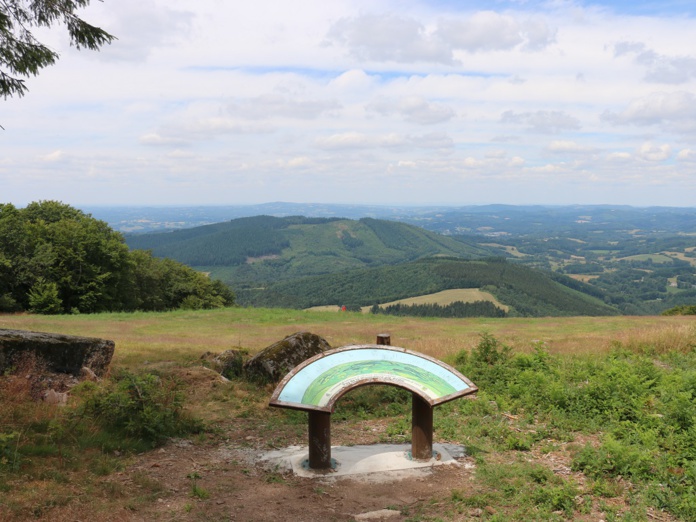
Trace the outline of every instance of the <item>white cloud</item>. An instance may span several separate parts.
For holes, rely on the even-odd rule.
[[[608,155],[607,158],[609,162],[617,162],[624,163],[631,160],[633,156],[629,153],[625,152],[613,152]]]
[[[447,149],[453,147],[453,140],[444,133],[433,133],[416,136],[394,133],[373,135],[356,132],[348,132],[317,138],[314,143],[319,149],[330,150],[369,149],[378,149],[407,148],[414,147],[426,149]]]
[[[309,168],[315,165],[315,162],[310,158],[306,156],[302,156],[300,157],[296,157],[292,158],[286,162],[286,166],[292,168]]]
[[[626,124],[646,126],[651,125],[663,125],[679,131],[687,131],[696,130],[696,96],[689,92],[681,91],[671,93],[663,92],[652,93],[645,97],[632,101],[622,112],[605,111],[602,115],[602,120],[613,124]]]
[[[567,154],[591,154],[597,151],[595,148],[582,145],[570,140],[555,140],[548,144],[547,150],[554,153]]]
[[[53,163],[63,161],[66,159],[66,154],[61,150],[56,150],[52,152],[41,156],[41,160],[48,163]]]
[[[429,62],[453,64],[451,50],[424,26],[413,18],[388,13],[383,15],[365,14],[352,18],[342,18],[331,27],[327,35],[327,42],[346,46],[352,56],[359,60],[402,63]]]
[[[523,125],[534,132],[554,134],[564,131],[580,129],[580,121],[576,118],[562,111],[547,111],[541,110],[534,112],[523,112],[519,113],[509,110],[502,113],[500,119],[501,123]]]
[[[186,140],[179,138],[161,136],[160,134],[156,133],[148,133],[143,135],[139,138],[139,142],[143,145],[158,146],[180,146],[185,145],[188,143]]]
[[[645,161],[654,162],[664,161],[671,156],[671,146],[667,144],[657,145],[650,143],[643,143],[637,151],[637,156]]]
[[[411,63],[426,62],[457,66],[458,61],[452,58],[455,51],[474,53],[519,49],[525,51],[541,51],[556,41],[556,30],[549,27],[546,21],[539,16],[523,18],[488,10],[484,10],[465,15],[441,17],[427,25],[411,17],[393,13],[372,14],[364,13],[356,17],[344,17],[337,21],[327,33],[326,43],[344,46],[355,59],[379,62]]]
[[[398,99],[393,99],[385,97],[380,97],[367,105],[367,109],[385,116],[398,115],[407,121],[426,125],[444,122],[449,120],[455,115],[455,111],[450,107],[446,105],[437,103],[431,103],[421,96],[409,96]]]
[[[687,55],[677,56],[666,56],[648,48],[644,43],[638,42],[620,42],[615,45],[615,56],[619,57],[625,55],[633,55],[636,64],[646,68],[645,80],[654,83],[677,84],[683,84],[696,77],[696,57]]]
[[[542,50],[555,40],[555,31],[549,28],[545,21],[540,18],[529,19],[521,21],[510,15],[498,13],[493,11],[481,11],[464,18],[446,18],[439,21],[437,35],[453,49],[463,50],[468,52],[497,51],[510,50],[519,46],[526,50],[535,51]]]
[[[696,150],[692,149],[681,149],[677,155],[677,159],[684,162],[696,163]]]
[[[110,45],[103,47],[99,53],[92,56],[109,61],[145,61],[153,50],[174,44],[187,38],[190,34],[195,17],[195,13],[189,9],[181,10],[162,5],[154,0],[119,0],[119,9],[111,11],[113,17],[105,25],[110,33],[118,37]]]
[[[228,105],[227,112],[232,115],[248,119],[268,119],[280,117],[294,119],[315,119],[323,114],[340,108],[340,104],[334,100],[297,100],[278,94],[266,94],[239,102],[233,102]]]

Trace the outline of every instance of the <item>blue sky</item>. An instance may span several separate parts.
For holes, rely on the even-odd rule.
[[[90,5],[83,17],[115,34],[119,39],[99,53],[74,50],[62,30],[42,31],[37,35],[62,55],[58,63],[26,81],[30,90],[26,97],[4,100],[0,120],[0,201],[22,205],[39,199],[56,199],[75,205],[182,205],[259,203],[273,201],[390,204],[605,204],[692,206],[696,204],[696,45],[696,4],[691,1],[640,2],[516,1],[259,0],[245,3],[210,0],[107,0]]]

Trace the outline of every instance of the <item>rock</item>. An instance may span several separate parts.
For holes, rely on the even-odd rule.
[[[80,379],[83,380],[88,380],[94,382],[98,380],[98,378],[96,374],[90,368],[83,366],[80,371]]]
[[[113,341],[101,339],[58,334],[33,332],[17,330],[0,329],[0,375],[12,368],[19,368],[24,360],[29,359],[38,362],[45,371],[70,374],[77,377],[83,367],[88,368],[95,376],[100,377],[105,375],[114,352],[115,345]]]
[[[274,383],[280,381],[289,371],[302,362],[331,348],[327,341],[318,335],[307,332],[299,332],[269,346],[257,354],[243,365],[244,375],[255,380]]]
[[[401,513],[399,511],[391,509],[383,509],[380,510],[358,514],[354,516],[354,520],[358,521],[369,520],[386,520],[400,517]]]
[[[68,394],[63,392],[57,392],[52,389],[48,389],[43,396],[43,400],[48,404],[63,406],[67,404]]]
[[[215,354],[211,352],[207,352],[200,358],[207,361],[211,368],[227,379],[241,376],[243,367],[244,359],[248,354],[248,350],[238,349],[236,350],[227,350],[219,354]]]

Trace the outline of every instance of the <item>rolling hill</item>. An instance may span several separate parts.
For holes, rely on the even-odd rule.
[[[149,250],[156,256],[172,258],[220,279],[237,289],[285,280],[403,263],[433,256],[449,256],[472,259],[495,255],[495,250],[458,240],[403,223],[367,218],[356,220],[336,218],[322,218],[258,216],[176,231],[129,236],[125,239],[131,248]]]
[[[353,306],[367,306],[457,288],[477,288],[491,293],[501,303],[509,307],[509,315],[514,316],[534,316],[615,315],[619,313],[616,308],[606,305],[592,287],[565,276],[543,272],[500,259],[466,260],[447,258],[429,258],[393,266],[386,266],[278,282],[262,288],[238,289],[238,301],[243,304],[257,306],[301,308],[328,305],[343,304]]]

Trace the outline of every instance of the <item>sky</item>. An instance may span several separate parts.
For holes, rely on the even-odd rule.
[[[74,205],[229,205],[277,202],[404,205],[549,204],[622,204],[638,206],[696,206],[696,3],[691,0],[659,1],[273,0],[237,1],[209,0],[96,0],[79,15],[119,38],[99,52],[74,49],[63,27],[39,30],[34,35],[60,54],[59,62],[27,80],[28,95],[0,101],[0,202],[22,206],[34,200],[57,200]]]

